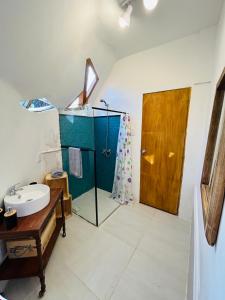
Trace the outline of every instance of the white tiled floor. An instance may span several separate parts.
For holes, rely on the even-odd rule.
[[[75,210],[77,215],[78,215],[87,220],[93,224],[96,224],[96,219],[95,198],[95,190],[94,188],[83,194],[77,198],[73,200],[73,207]],[[97,190],[98,208],[98,220],[100,225],[111,213],[119,207],[119,203],[118,203],[109,196],[112,194],[104,190],[98,188]]]
[[[190,227],[188,223],[176,217],[137,203],[135,206],[121,207],[98,229],[77,216],[73,216],[67,223],[67,238],[59,237],[46,271],[46,278],[47,290],[44,300],[95,300],[99,299],[126,300],[185,300],[188,265],[188,259],[190,236]],[[37,299],[39,284],[38,279],[13,280],[7,285],[6,293],[8,300],[32,300]]]

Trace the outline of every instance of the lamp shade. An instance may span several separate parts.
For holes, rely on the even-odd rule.
[[[156,7],[158,3],[158,0],[143,0],[144,7],[148,10],[154,10]]]

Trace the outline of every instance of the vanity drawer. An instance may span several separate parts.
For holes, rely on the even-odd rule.
[[[37,242],[33,239],[28,239],[24,240],[15,240],[7,241],[6,244],[8,256],[11,259],[15,259],[29,257],[33,257],[37,256],[36,243]],[[42,252],[43,253],[44,252],[53,233],[55,229],[56,225],[56,213],[54,213],[48,223],[41,236]]]

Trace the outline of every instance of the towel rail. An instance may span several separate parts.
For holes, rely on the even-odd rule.
[[[64,145],[60,147],[62,148],[60,149],[65,150],[72,147],[73,148],[78,148],[82,151],[87,151],[96,152],[96,150],[91,148],[81,147],[66,145],[64,147]]]
[[[51,149],[44,151],[43,151],[40,153],[41,155],[44,154],[52,153],[61,151],[61,148],[57,148],[55,149]]]
[[[96,150],[94,149],[82,147],[74,146],[61,146],[61,148],[51,149],[44,151],[40,152],[40,155],[48,154],[58,152],[62,150],[63,150],[67,149],[71,147],[78,148],[82,151],[90,151],[95,152]]]

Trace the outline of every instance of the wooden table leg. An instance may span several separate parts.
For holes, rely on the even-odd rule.
[[[45,279],[44,270],[43,261],[41,245],[41,239],[39,235],[35,237],[37,250],[37,254],[39,262],[39,276],[41,285],[41,289],[39,293],[39,296],[40,298],[44,296],[46,289]]]
[[[63,235],[61,236],[66,237],[66,231],[65,220],[64,205],[63,193],[62,192],[61,199],[61,210],[62,214],[63,228]]]

